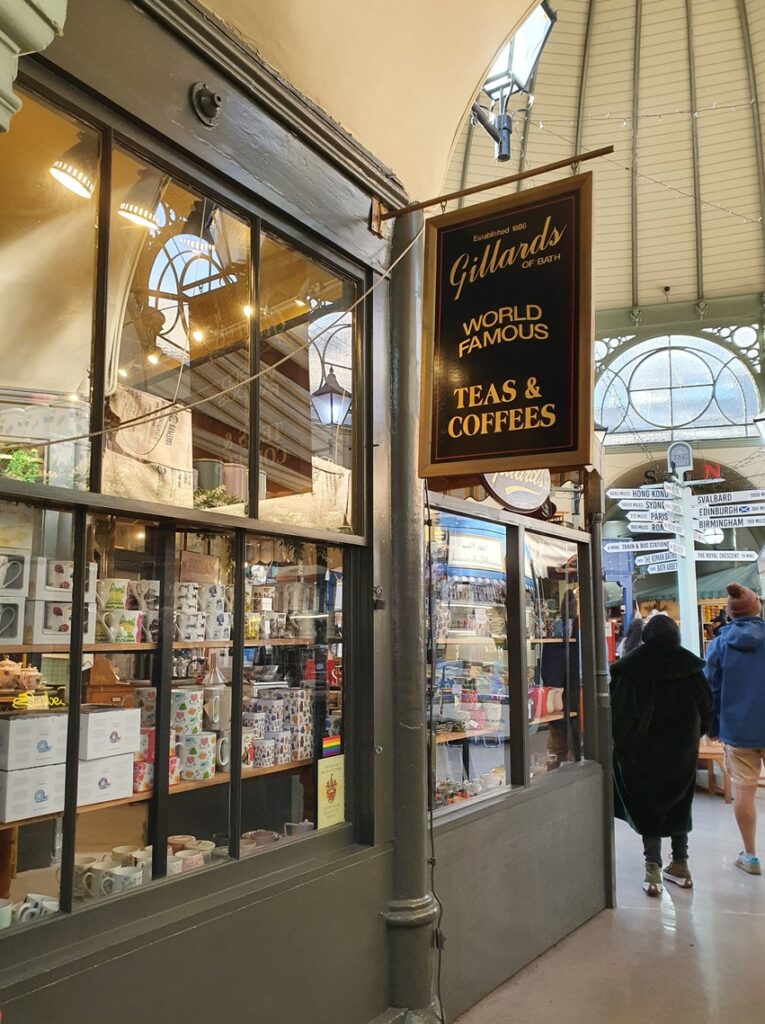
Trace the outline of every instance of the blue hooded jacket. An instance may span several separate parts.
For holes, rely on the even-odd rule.
[[[739,617],[722,629],[707,651],[706,673],[713,694],[714,714],[710,736],[718,736],[723,742],[736,747],[765,749],[765,621],[759,617]]]

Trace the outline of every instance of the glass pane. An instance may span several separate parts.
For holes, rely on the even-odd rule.
[[[527,533],[525,558],[526,626],[529,715],[529,751],[531,776],[556,769],[563,763],[580,760],[582,756],[582,712],[579,592],[577,547],[574,543]]]
[[[242,854],[252,853],[345,821],[343,629],[343,556],[340,548],[297,541],[286,541],[252,535],[248,537],[245,576],[245,685],[242,746]]]
[[[157,523],[97,514],[88,518],[87,539],[88,575],[86,592],[87,612],[80,735],[78,801],[73,889],[75,907],[135,890],[152,882],[152,851],[155,838],[150,829],[149,805],[158,769],[155,756],[156,734],[153,710],[159,684],[159,647],[161,552]]]
[[[435,806],[444,807],[486,794],[492,794],[509,780],[509,706],[505,568],[506,528],[474,519],[434,511],[429,540],[432,563],[434,612],[435,670],[433,707]]]
[[[354,317],[349,310],[355,291],[353,285],[269,234],[263,234],[261,246],[261,307],[260,450],[259,517],[284,523],[348,531],[352,528],[353,419],[355,414]]]
[[[71,514],[5,502],[0,503],[0,929],[15,928],[58,911],[67,742],[72,566],[72,527]]]
[[[89,473],[89,445],[87,440],[64,440],[88,434],[90,426],[92,328],[94,315],[99,138],[91,129],[26,95],[20,112],[14,116],[13,131],[0,135],[0,307],[3,311],[3,330],[0,342],[0,476],[87,490]]]
[[[171,743],[173,748],[170,769],[169,849],[168,874],[182,874],[228,857],[230,808],[232,636],[234,613],[234,582],[233,541],[230,535],[187,532],[176,536],[175,632],[171,708]]]
[[[211,508],[239,515],[246,514],[248,501],[249,397],[251,316],[249,227],[211,200],[178,184],[169,176],[117,150],[113,153],[113,177],[106,368],[106,416],[109,427],[103,469],[104,492],[187,507]],[[137,416],[147,421],[120,427]]]

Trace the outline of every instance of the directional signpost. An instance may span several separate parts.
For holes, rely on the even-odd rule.
[[[693,469],[692,447],[684,442],[675,442],[669,446],[667,453],[668,465],[673,478],[661,486],[629,489],[614,488],[607,491],[608,497],[618,501],[619,507],[627,513],[627,528],[633,534],[656,535],[658,539],[610,541],[605,544],[606,552],[636,552],[635,564],[651,575],[677,572],[682,644],[698,654],[700,646],[697,624],[696,562],[755,562],[758,552],[746,550],[695,550],[694,543],[717,544],[724,540],[723,529],[765,527],[765,490],[728,491],[693,495],[691,487],[723,482],[719,480],[690,480],[685,478]],[[670,534],[683,540],[661,538],[662,534]]]

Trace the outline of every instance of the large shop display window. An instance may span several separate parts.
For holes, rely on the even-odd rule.
[[[529,713],[529,764],[531,777],[557,769],[563,764],[580,760],[583,756],[582,745],[583,717],[579,572],[577,544],[525,532],[525,627],[527,654]]]
[[[175,529],[149,520],[93,513],[85,518],[84,561],[77,567],[72,512],[5,502],[0,505],[0,929],[11,929],[63,910],[77,910],[230,860],[271,851],[345,820],[345,767],[342,548],[252,534]],[[73,600],[78,579],[84,598],[79,616]],[[75,715],[78,750],[67,746]],[[71,646],[81,649],[81,666],[70,664]]]
[[[88,488],[90,464],[89,441],[92,374],[91,364],[97,245],[96,221],[99,177],[99,136],[88,127],[26,96],[11,131],[0,137],[0,304],[3,326],[0,384],[0,477],[80,489]]]
[[[353,477],[363,418],[356,413],[363,379],[356,312],[359,285],[271,228],[132,152],[120,141],[112,144],[94,129],[28,94],[12,130],[0,139],[0,300],[4,315],[0,393],[0,478],[88,490],[184,509],[194,508],[309,528],[360,533],[354,501],[361,480]]]
[[[430,550],[427,561],[432,577],[429,593],[434,604],[427,614],[432,627],[434,673],[432,679],[432,751],[435,785],[434,806],[443,807],[495,791],[509,781],[509,757],[510,745],[506,563],[506,527],[465,517],[433,511],[429,533]]]

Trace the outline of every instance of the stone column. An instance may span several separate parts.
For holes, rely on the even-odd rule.
[[[56,34],[61,34],[66,16],[67,0],[5,0],[0,5],[0,133],[8,130],[11,117],[20,109],[21,102],[12,90],[17,73],[19,56],[47,48]]]
[[[390,1005],[404,1011],[402,1018],[408,1024],[434,1022],[434,927],[436,904],[428,887],[427,776],[427,743],[423,595],[424,580],[423,551],[424,538],[423,485],[417,474],[422,286],[422,244],[420,240],[393,270],[391,284],[391,435],[392,627],[394,776],[392,797],[394,819],[393,896],[387,916],[390,940]],[[422,224],[421,212],[398,218],[394,230],[392,260],[414,239]]]

